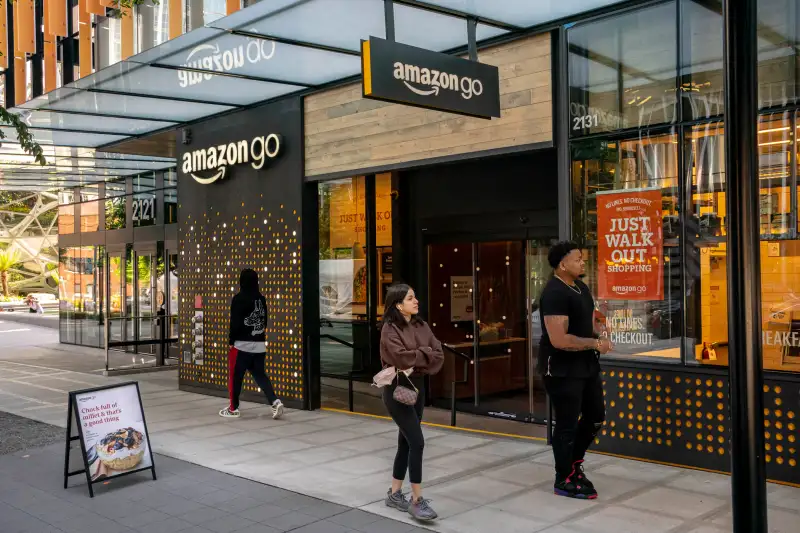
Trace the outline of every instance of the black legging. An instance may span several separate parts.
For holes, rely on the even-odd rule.
[[[424,444],[424,439],[421,427],[424,403],[424,390],[422,384],[422,380],[414,379],[414,385],[418,388],[419,392],[416,404],[412,406],[397,402],[393,397],[394,385],[383,387],[383,400],[391,417],[399,428],[398,447],[393,466],[393,479],[404,480],[407,470],[409,474],[409,479],[412,484],[422,484],[422,463]]]
[[[583,459],[587,450],[596,436],[604,421],[605,415],[605,408],[601,378],[599,374],[589,378],[573,378],[545,376],[544,383],[555,413],[555,427],[552,439],[552,444],[556,465],[556,472],[563,477],[570,476],[574,462]]]

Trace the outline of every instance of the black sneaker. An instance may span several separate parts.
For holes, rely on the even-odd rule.
[[[582,499],[589,500],[598,498],[595,490],[584,485],[569,477],[564,478],[557,476],[554,486],[554,494],[577,499]]]
[[[393,494],[389,488],[386,498],[385,503],[387,507],[391,507],[399,510],[403,512],[408,512],[410,502],[403,494],[400,490],[394,493]]]
[[[573,463],[573,472],[570,477],[576,481],[579,484],[593,491],[595,495],[597,494],[594,486],[592,482],[586,477],[583,466],[584,460],[578,460]]]

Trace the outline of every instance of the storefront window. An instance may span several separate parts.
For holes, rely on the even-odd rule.
[[[103,280],[104,266],[102,257],[104,253],[103,247],[90,247],[61,248],[59,255],[60,342],[98,347],[103,343],[102,325]]]
[[[164,224],[172,224],[177,223],[177,189],[164,189]]]
[[[81,191],[81,201],[83,202],[80,207],[80,220],[81,226],[80,230],[82,233],[99,231],[99,189],[97,185],[83,187]]]
[[[680,91],[682,96],[684,120],[716,117],[724,113],[724,81],[722,68],[723,56],[723,25],[720,8],[692,0],[681,0],[682,15],[680,44],[682,51],[682,59]]]
[[[766,115],[759,118],[758,145],[760,192],[760,232],[763,239],[786,238],[791,236],[793,225],[791,155],[794,143],[792,134],[791,113],[787,112],[780,114]]]
[[[186,0],[186,6],[188,25],[187,32],[199,28],[214,21],[226,16],[226,0]]]
[[[76,343],[76,336],[74,318],[75,274],[73,271],[73,265],[74,255],[71,248],[61,248],[59,251],[59,298],[60,302],[59,309],[59,314],[60,342],[73,344]]]
[[[75,232],[75,205],[61,205],[58,209],[59,216],[58,219],[58,230],[60,235],[67,235]]]
[[[676,120],[677,22],[677,10],[674,1],[612,17],[571,28],[568,33],[570,104],[570,129],[572,136],[672,122]]]
[[[164,1],[153,2],[153,0],[145,0],[143,4],[136,5],[137,40],[137,52],[142,52],[169,40],[169,6],[170,2]],[[182,16],[179,12],[178,16]]]
[[[125,196],[126,189],[124,180],[119,182],[110,182],[106,183],[105,193],[105,230],[122,229],[126,227],[126,200]]]
[[[122,60],[121,53],[121,19],[113,17],[98,17],[96,33],[97,43],[96,49],[98,70],[117,63]]]
[[[686,359],[715,364],[727,364],[728,323],[727,318],[727,280],[725,182],[724,134],[721,122],[695,126],[687,135],[684,148],[685,153],[687,181],[690,185],[690,201],[687,211],[687,269],[687,335],[691,353],[687,353]]]
[[[576,206],[575,236],[581,236],[587,262],[587,282],[596,296],[598,311],[604,316],[615,349],[611,356],[635,356],[660,357],[679,360],[682,329],[679,194],[678,142],[676,134],[649,135],[644,132],[639,138],[614,141],[588,140],[572,143],[573,198]]]
[[[368,276],[367,265],[365,177],[360,176],[321,183],[318,187],[320,209],[319,224],[319,250],[321,335],[329,335],[329,343],[324,336],[321,348],[321,362],[324,374],[345,375],[360,364],[360,357],[367,353],[369,338],[367,308]],[[375,181],[377,269],[377,279],[379,300],[376,312],[377,318],[383,314],[383,298],[392,280],[392,234],[391,173],[376,175]],[[350,343],[355,347],[350,348],[339,341]]]
[[[798,43],[798,30],[797,21],[799,5],[795,0],[758,0],[758,56],[759,108],[785,105],[794,101],[797,95],[797,79],[798,57],[796,53],[796,47]]]
[[[141,175],[133,177],[133,192],[134,190],[132,217],[134,227],[141,227],[154,225],[156,221],[155,182],[155,173]]]

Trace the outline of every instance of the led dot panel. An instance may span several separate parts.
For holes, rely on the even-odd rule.
[[[181,364],[180,376],[183,381],[226,388],[228,376],[228,335],[230,300],[238,290],[239,273],[246,267],[258,271],[262,293],[267,297],[269,320],[267,326],[267,370],[277,394],[282,398],[302,400],[303,388],[302,365],[303,335],[300,255],[302,251],[299,239],[300,218],[295,210],[282,206],[275,212],[267,212],[257,201],[241,202],[239,214],[227,219],[218,211],[204,212],[201,219],[194,220],[190,214],[180,229],[179,240],[181,271],[180,331],[181,352],[191,349],[191,322],[185,318],[194,315],[195,295],[201,295],[204,314],[204,356],[202,360]],[[248,374],[243,391],[260,392]]]
[[[705,375],[654,370],[618,368],[605,364],[603,376],[606,411],[606,423],[593,445],[596,450],[670,463],[727,471],[730,467],[730,426],[727,375]],[[800,396],[800,383],[767,383],[764,388],[765,416],[765,455],[769,479],[800,483],[798,432],[800,412],[797,401]]]

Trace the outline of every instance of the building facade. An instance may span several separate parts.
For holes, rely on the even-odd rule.
[[[148,7],[161,23],[146,22],[145,5],[130,19],[89,18],[110,35],[119,30],[120,56],[103,52],[102,38],[96,43],[99,68],[135,53],[157,58],[144,71],[175,74],[168,82],[131,77],[99,91],[111,93],[130,83],[141,93],[210,109],[202,118],[169,118],[176,126],[107,145],[103,149],[173,158],[174,170],[158,169],[148,190],[146,173],[73,191],[83,201],[62,206],[66,231],[59,238],[62,267],[74,290],[62,303],[63,341],[100,344],[93,329],[100,308],[131,318],[131,338],[142,338],[140,321],[164,292],[168,315],[176,315],[181,388],[224,396],[227,380],[227,307],[242,268],[256,268],[269,302],[268,369],[288,404],[307,409],[341,405],[341,390],[368,379],[379,368],[378,341],[384,291],[393,282],[409,282],[420,296],[422,313],[448,348],[444,370],[427,383],[431,404],[524,423],[542,423],[550,417],[540,377],[534,373],[540,334],[538,296],[548,278],[547,249],[556,239],[576,239],[586,255],[588,278],[616,349],[603,358],[607,423],[596,444],[597,450],[668,463],[725,471],[729,469],[728,350],[722,15],[720,4],[695,0],[592,4],[597,10],[534,21],[528,10],[471,12],[432,11],[466,32],[468,18],[478,20],[479,60],[499,69],[501,117],[492,121],[365,99],[351,63],[359,61],[357,44],[326,35],[298,56],[293,47],[312,36],[280,34],[287,21],[260,4],[236,12],[227,2],[228,18],[200,21],[195,7],[177,1],[184,23],[173,26],[174,1]],[[798,1],[759,1],[759,163],[766,462],[769,478],[800,484],[797,423],[800,412],[800,311],[796,310],[798,231]],[[443,19],[413,28],[409,3],[396,2],[397,41],[463,55],[466,36],[454,42]],[[294,61],[296,90],[251,95],[251,83],[286,83]],[[134,225],[139,194],[155,198],[153,226]],[[215,50],[225,71],[225,50],[230,50],[230,77],[198,57],[203,45]],[[323,62],[337,82],[318,78],[316,53],[335,54]],[[373,412],[374,401],[358,390],[358,411]],[[352,11],[329,21],[336,28],[356,19]],[[312,23],[321,13],[311,7],[297,16]],[[363,2],[365,22],[376,5],[383,2]],[[248,396],[258,399],[257,386],[247,381]],[[119,218],[124,203],[124,226],[110,228]],[[173,300],[173,272],[180,286]],[[630,227],[631,212],[643,226]]]

